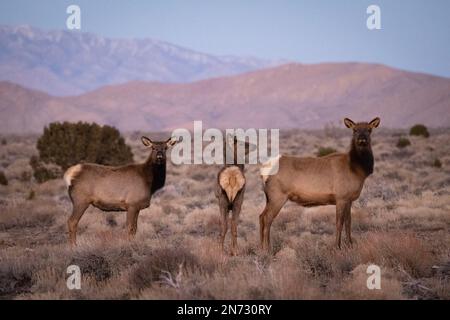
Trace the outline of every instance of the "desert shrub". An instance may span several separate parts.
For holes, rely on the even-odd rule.
[[[202,173],[196,173],[192,175],[192,179],[193,179],[197,181],[203,181],[208,178],[208,176]]]
[[[71,260],[70,265],[75,265],[79,266],[82,274],[89,275],[94,277],[96,281],[104,281],[108,279],[112,276],[112,269],[107,259],[101,255],[94,253],[89,253],[87,254],[78,254]]]
[[[314,277],[320,278],[321,277],[323,278],[332,277],[334,274],[332,258],[330,254],[324,254],[317,250],[313,250],[313,248],[307,246],[307,247],[302,248],[302,250],[298,252],[302,259],[302,268],[306,270],[306,272],[310,274]],[[300,247],[296,249],[299,250]]]
[[[380,289],[376,290],[368,290],[367,285],[367,280],[368,276],[367,269],[370,264],[358,264],[343,280],[339,281],[339,279],[332,279],[328,285],[330,294],[333,299],[360,300],[370,300],[374,299],[379,300],[393,300],[404,299],[402,284],[398,278],[396,271],[386,267],[382,267],[382,284]]]
[[[56,219],[54,218],[60,213],[58,208],[54,206],[54,203],[47,201],[39,201],[35,202],[23,202],[10,206],[3,207],[0,217],[0,231],[5,231],[11,229],[38,228],[46,229],[53,225]]]
[[[440,168],[442,167],[442,165],[441,161],[437,158],[436,157],[433,163],[433,167]]]
[[[404,148],[410,145],[411,145],[411,144],[410,140],[404,137],[400,137],[398,141],[396,146],[399,148]]]
[[[368,263],[383,264],[392,268],[399,268],[404,270],[413,277],[425,277],[430,275],[431,271],[431,266],[436,262],[435,258],[426,243],[411,234],[401,233],[390,234],[388,233],[373,233],[368,235],[359,242],[359,252],[363,263]]]
[[[25,182],[26,182],[30,181],[31,177],[31,172],[29,171],[22,171],[22,173],[20,175],[20,181]]]
[[[3,171],[0,171],[0,185],[8,185],[8,180],[5,175]]]
[[[107,215],[106,218],[107,225],[111,227],[116,227],[118,225],[116,219],[115,221],[115,217],[112,215]]]
[[[38,183],[42,183],[52,179],[55,179],[61,176],[61,168],[53,164],[46,164],[38,160],[37,156],[32,156],[30,160],[30,164],[33,170],[33,175],[34,177]]]
[[[11,299],[17,295],[29,292],[33,284],[31,272],[27,272],[23,270],[15,270],[12,268],[8,270],[0,273],[0,299]]]
[[[320,147],[317,152],[316,154],[318,157],[322,157],[336,152],[337,151],[333,148],[329,147]]]
[[[130,281],[133,286],[139,290],[143,289],[150,286],[154,283],[162,280],[164,275],[173,275],[174,280],[177,274],[184,273],[197,269],[201,269],[201,265],[196,256],[192,255],[190,252],[183,248],[162,248],[160,249],[156,249],[150,252],[146,259],[140,262],[130,277]]]
[[[124,139],[116,128],[109,126],[100,126],[95,123],[83,123],[85,122],[71,123],[67,122],[61,123],[56,122],[45,127],[43,135],[37,140],[37,148],[39,152],[39,161],[46,163],[53,163],[59,166],[64,170],[71,166],[80,162],[89,162],[108,165],[119,165],[128,163],[132,161],[133,157],[130,147],[126,144]]]
[[[410,135],[417,136],[422,136],[426,138],[430,137],[429,136],[429,133],[427,127],[421,124],[417,124],[412,127],[411,127],[410,131]]]
[[[7,144],[7,140],[3,138],[1,141],[1,145],[6,145]]]

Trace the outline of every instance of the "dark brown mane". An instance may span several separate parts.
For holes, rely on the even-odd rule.
[[[165,183],[166,175],[166,164],[165,162],[162,164],[151,164],[152,175],[151,190],[151,194],[152,194],[163,187]]]
[[[357,167],[361,168],[364,172],[367,177],[373,173],[374,163],[374,159],[372,151],[370,146],[363,148],[357,148],[353,139],[352,142],[349,154],[350,156],[350,166],[354,172]]]

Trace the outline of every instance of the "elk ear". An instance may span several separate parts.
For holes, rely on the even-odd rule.
[[[345,118],[344,120],[344,124],[345,124],[347,128],[353,129],[355,125],[355,121],[354,123],[351,119],[348,118]]]
[[[377,128],[379,126],[380,122],[380,118],[378,117],[376,117],[376,118],[371,121],[370,120],[369,126],[370,124],[371,128]]]
[[[142,142],[145,146],[150,147],[154,144],[153,143],[148,137],[142,136],[141,139]]]
[[[176,137],[172,137],[170,138],[166,141],[166,145],[169,147],[171,147],[178,143],[179,142],[180,142]]]

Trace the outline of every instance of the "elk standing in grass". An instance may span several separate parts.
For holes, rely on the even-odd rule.
[[[266,206],[260,216],[260,233],[261,247],[268,251],[270,247],[270,228],[273,221],[288,199],[306,207],[324,205],[336,205],[336,237],[335,244],[339,249],[341,245],[341,233],[345,223],[346,240],[351,244],[351,205],[360,195],[365,179],[373,172],[374,160],[372,152],[370,136],[372,129],[378,127],[380,119],[376,118],[369,122],[355,123],[347,118],[343,121],[347,127],[354,130],[349,153],[335,153],[319,158],[304,158],[288,156],[282,156],[278,158],[278,173],[268,176],[263,176],[266,199]]]
[[[233,155],[232,161],[224,161],[224,167],[220,170],[218,174],[215,194],[218,199],[220,212],[221,224],[220,243],[222,251],[225,252],[224,247],[224,242],[226,234],[228,230],[228,219],[229,211],[232,210],[231,221],[231,230],[232,236],[231,251],[231,255],[237,255],[237,226],[240,212],[244,197],[245,187],[246,181],[244,173],[244,159],[237,160],[240,158],[239,143],[244,151],[244,157],[251,151],[253,151],[255,146],[247,142],[242,142],[231,135],[227,135],[224,149],[225,155],[228,153]]]
[[[178,142],[172,138],[162,142],[154,142],[146,137],[142,137],[143,144],[152,149],[151,153],[146,162],[139,164],[133,164],[117,167],[86,163],[76,165],[69,168],[64,175],[68,190],[73,206],[73,211],[68,221],[69,239],[72,244],[76,245],[76,235],[78,222],[90,204],[104,211],[127,211],[127,217],[126,221],[129,239],[136,235],[139,210],[149,207],[152,194],[164,186],[166,174],[166,150]]]

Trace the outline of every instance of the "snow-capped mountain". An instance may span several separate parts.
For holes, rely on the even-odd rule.
[[[135,80],[182,83],[209,78],[233,75],[277,65],[277,62],[248,57],[216,56],[197,52],[162,41],[151,39],[112,39],[92,34],[75,31],[46,31],[28,26],[0,26],[0,80],[10,81],[33,89],[37,89],[53,95],[77,95],[107,85],[123,83]]]

